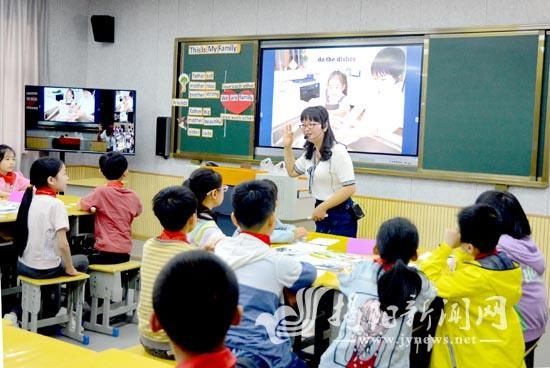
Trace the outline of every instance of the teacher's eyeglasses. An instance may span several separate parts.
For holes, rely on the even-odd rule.
[[[307,123],[305,124],[301,124],[298,126],[302,129],[306,129],[307,128],[312,129],[314,126],[319,125],[321,124],[319,123]]]

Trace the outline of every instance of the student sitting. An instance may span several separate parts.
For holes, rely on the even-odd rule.
[[[101,156],[99,160],[100,170],[107,180],[105,186],[97,187],[89,194],[80,200],[79,204],[82,210],[95,212],[95,218],[94,229],[95,243],[94,247],[97,253],[89,256],[90,264],[115,264],[129,261],[132,247],[131,226],[134,219],[141,214],[142,210],[141,202],[135,192],[124,187],[122,180],[128,175],[128,163],[125,157],[117,152],[110,152]]]
[[[281,368],[294,367],[305,367],[305,363],[298,358],[291,350],[291,343],[286,335],[278,336],[272,325],[259,323],[261,318],[279,316],[278,310],[284,287],[294,292],[310,286],[316,277],[316,270],[311,264],[303,263],[291,257],[280,254],[270,247],[270,236],[275,225],[275,196],[272,189],[263,181],[257,180],[243,183],[236,187],[233,196],[233,207],[232,220],[242,231],[237,237],[221,239],[214,251],[235,271],[238,278],[240,294],[238,303],[244,307],[244,316],[241,324],[230,328],[227,336],[226,345],[231,348],[238,358],[249,360],[253,366]]]
[[[88,266],[88,259],[83,255],[76,255],[72,256],[66,234],[69,229],[69,221],[67,211],[63,202],[57,198],[57,193],[65,190],[68,180],[64,164],[58,159],[45,157],[34,161],[30,170],[30,181],[32,185],[26,189],[17,216],[16,223],[15,242],[19,255],[17,266],[17,271],[19,275],[40,279],[53,278],[65,275],[76,276],[79,272],[85,272]],[[60,309],[60,289],[59,285],[42,287],[42,294],[49,296],[44,298],[44,302],[41,310],[43,317],[51,317]]]
[[[164,331],[160,330],[154,330],[150,323],[150,316],[153,311],[152,304],[152,290],[155,279],[162,268],[166,264],[176,255],[182,252],[197,249],[188,243],[186,233],[192,230],[197,221],[196,215],[197,203],[195,196],[189,189],[182,186],[172,186],[162,190],[153,197],[153,211],[164,229],[158,237],[149,239],[144,245],[140,272],[141,276],[140,297],[138,308],[138,316],[140,340],[146,351],[152,355],[167,359],[174,359],[174,354],[169,344],[169,340]],[[181,283],[192,282],[191,280],[180,280]]]
[[[176,368],[231,368],[235,366],[236,359],[229,349],[224,346],[224,340],[230,325],[237,325],[241,317],[241,311],[238,307],[239,290],[235,274],[225,263],[212,253],[198,250],[177,254],[162,269],[155,282],[153,292],[153,310],[150,324],[154,332],[164,330],[168,336],[178,364]],[[178,295],[188,296],[193,301],[178,302]]]
[[[374,253],[381,257],[373,262],[365,261],[355,265],[350,274],[340,276],[340,290],[348,297],[348,309],[340,328],[338,337],[333,341],[321,358],[320,367],[409,367],[409,355],[411,347],[412,323],[415,312],[426,312],[436,293],[434,288],[423,274],[406,265],[417,258],[418,236],[416,227],[405,218],[393,218],[383,223],[378,231]]]
[[[502,219],[502,234],[499,239],[497,249],[506,253],[513,261],[518,262],[522,270],[522,296],[516,309],[519,313],[522,321],[526,352],[525,361],[527,368],[532,368],[534,364],[534,351],[540,338],[544,334],[548,317],[547,301],[548,297],[544,281],[545,263],[545,258],[531,237],[531,228],[527,217],[519,201],[512,193],[496,191],[486,191],[477,198],[476,203],[482,203],[490,205],[498,211]]]
[[[212,210],[223,202],[225,192],[227,191],[228,187],[222,184],[222,178],[220,174],[209,168],[200,168],[192,172],[188,180],[184,181],[183,185],[189,188],[194,193],[197,198],[198,204],[198,222],[196,227],[188,234],[190,243],[201,248],[209,250],[213,250],[218,242],[226,236],[217,225],[216,220],[216,216]]]
[[[11,147],[0,143],[0,199],[8,199],[12,192],[24,191],[29,186],[29,179],[25,178],[21,172],[15,171],[16,159],[16,153]]]
[[[448,367],[474,368],[483,367],[523,367],[524,342],[519,319],[514,307],[520,299],[522,279],[521,268],[503,252],[497,252],[496,247],[500,236],[501,220],[495,209],[487,205],[479,204],[462,209],[458,215],[459,233],[453,230],[447,230],[444,242],[424,261],[420,264],[422,270],[434,283],[437,289],[437,295],[445,299],[441,325],[437,328],[431,359],[431,367],[443,368]],[[455,265],[452,270],[448,265],[448,258],[455,249]]]
[[[275,227],[270,237],[270,243],[291,243],[295,241],[303,238],[307,236],[308,232],[305,228],[301,227],[296,227],[295,225],[282,223],[277,217]],[[269,185],[273,192],[276,199],[276,206],[278,202],[278,187],[272,180],[268,179],[262,179],[262,181]],[[240,232],[240,228],[237,228],[233,236],[237,236]]]

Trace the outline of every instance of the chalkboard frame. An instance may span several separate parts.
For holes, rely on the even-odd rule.
[[[514,31],[510,32],[464,33],[429,35],[426,44],[427,48],[425,50],[424,78],[423,79],[424,84],[421,120],[422,124],[421,141],[421,151],[419,157],[419,172],[445,177],[451,176],[454,174],[465,181],[482,178],[492,183],[505,181],[518,182],[526,181],[531,182],[536,182],[541,178],[537,178],[537,165],[539,142],[539,133],[541,125],[540,118],[542,81],[544,54],[544,44],[545,40],[543,31],[533,31],[519,32]],[[529,173],[524,175],[515,175],[507,173],[485,173],[473,171],[466,171],[438,169],[433,169],[427,168],[425,163],[426,157],[426,129],[430,129],[430,124],[435,124],[434,120],[428,120],[427,124],[426,111],[428,103],[427,101],[429,92],[428,85],[431,77],[430,72],[430,55],[433,51],[430,45],[430,40],[441,40],[446,41],[452,39],[457,39],[457,47],[462,40],[467,39],[486,39],[495,37],[509,37],[510,41],[512,38],[529,37],[537,40],[536,48],[532,50],[537,53],[534,80],[535,91],[533,91],[532,112],[533,119],[532,119],[530,162],[524,162],[523,166],[529,166]]]
[[[256,98],[258,94],[257,92],[258,58],[258,40],[250,37],[229,37],[212,40],[211,38],[178,38],[175,40],[174,53],[174,68],[172,98],[178,98],[178,77],[183,71],[185,65],[184,54],[184,47],[191,45],[215,45],[232,43],[245,44],[252,48],[251,68],[250,73],[252,79],[242,82],[253,82],[255,86],[252,89],[254,93],[255,100],[251,107],[252,111],[252,116],[255,117],[257,104]],[[179,117],[181,107],[172,105],[172,129],[171,150],[173,157],[182,158],[187,158],[199,160],[214,160],[239,162],[253,159],[254,139],[256,126],[255,121],[244,123],[251,125],[248,129],[248,135],[247,152],[244,154],[205,152],[194,150],[180,150],[182,129],[179,128],[177,118]],[[222,90],[221,85],[219,90]]]

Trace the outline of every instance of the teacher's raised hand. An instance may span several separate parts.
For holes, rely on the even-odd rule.
[[[283,144],[284,148],[291,148],[294,140],[294,135],[291,124],[287,124],[285,127],[284,135],[283,140]]]

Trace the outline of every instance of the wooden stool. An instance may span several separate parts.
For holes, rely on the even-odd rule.
[[[22,328],[36,333],[38,328],[64,323],[67,325],[61,330],[61,334],[69,337],[81,342],[86,345],[89,343],[89,337],[83,334],[81,330],[84,295],[84,287],[89,275],[81,273],[75,276],[63,276],[55,278],[45,279],[35,279],[24,276],[19,276],[19,280],[22,285]],[[40,312],[41,298],[41,286],[61,285],[66,284],[67,294],[67,313],[50,318],[38,319],[38,313]]]
[[[119,336],[119,329],[110,326],[110,318],[119,315],[126,314],[132,318],[137,309],[139,290],[139,278],[140,262],[134,261],[129,261],[124,263],[107,265],[94,264],[89,266],[90,280],[90,291],[92,299],[90,321],[84,322],[84,327],[90,330],[111,335],[115,337]],[[129,276],[122,282],[122,273],[126,273]],[[102,299],[103,304],[100,312],[98,305],[100,299]],[[98,317],[102,314],[102,322],[98,324]],[[129,290],[133,290],[133,296],[129,296]]]

